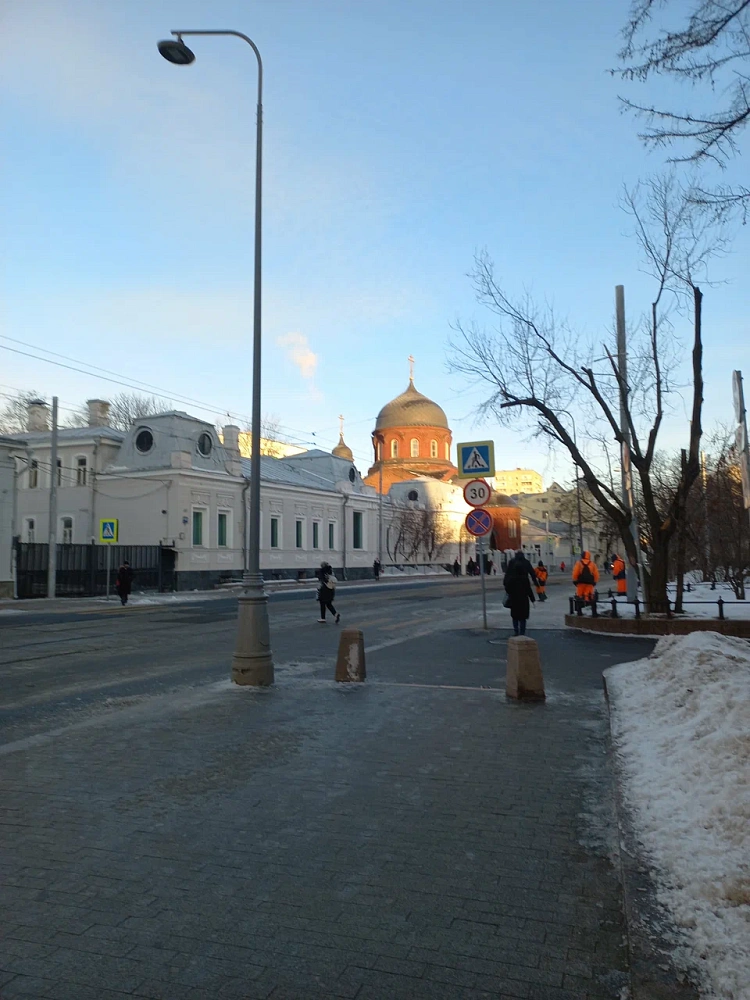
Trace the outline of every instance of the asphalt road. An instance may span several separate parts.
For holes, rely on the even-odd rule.
[[[67,724],[93,711],[121,707],[127,700],[227,678],[236,635],[237,596],[207,597],[166,604],[133,603],[123,608],[117,603],[79,606],[58,604],[52,612],[35,608],[0,617],[0,739],[3,743]],[[339,588],[336,603],[342,615],[342,624],[363,629],[368,650],[399,644],[413,636],[422,636],[453,622],[480,622],[480,582],[463,578],[364,584]],[[318,607],[312,591],[276,592],[268,599],[276,670],[303,665],[312,673],[327,677],[334,669],[339,629],[331,622],[324,626],[316,622]],[[500,608],[502,589],[499,577],[487,582],[490,607]]]

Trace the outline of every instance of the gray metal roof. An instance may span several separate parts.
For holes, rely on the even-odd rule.
[[[63,443],[70,441],[77,441],[105,437],[120,443],[125,439],[125,432],[106,426],[97,426],[95,427],[67,428],[58,428],[58,442]],[[7,438],[17,443],[33,445],[45,444],[51,441],[51,430],[44,431],[28,431],[14,434],[6,435]]]
[[[314,490],[328,492],[336,492],[334,482],[323,477],[291,465],[283,459],[278,459],[267,456],[261,456],[261,481],[271,483],[301,487]],[[242,458],[241,463],[242,475],[249,480],[251,472],[251,460]]]

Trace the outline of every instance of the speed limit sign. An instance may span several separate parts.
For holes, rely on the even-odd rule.
[[[491,496],[491,488],[485,480],[481,479],[475,479],[470,481],[464,486],[463,493],[465,501],[470,505],[474,507],[483,507],[488,503]]]

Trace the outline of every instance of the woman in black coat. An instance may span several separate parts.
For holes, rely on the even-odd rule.
[[[510,610],[515,635],[525,635],[526,629],[526,623],[530,614],[530,603],[536,601],[531,585],[528,562],[522,552],[517,552],[513,559],[510,563],[504,577],[504,585],[507,595],[505,604]]]

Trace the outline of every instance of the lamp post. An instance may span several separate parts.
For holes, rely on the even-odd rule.
[[[575,463],[575,474],[577,506],[578,528],[578,541],[580,549],[579,558],[582,557],[584,549],[583,545],[582,522],[582,515],[580,489],[579,468],[578,463]],[[569,411],[565,410],[558,411],[564,413],[570,418],[573,426],[573,431],[574,445],[577,451],[577,435],[575,419]]]
[[[165,59],[177,65],[190,65],[196,57],[182,41],[183,36],[232,36],[240,38],[249,44],[256,56],[258,68],[256,135],[253,348],[250,503],[249,532],[243,579],[243,591],[238,600],[238,634],[231,670],[232,680],[237,684],[263,686],[271,685],[274,680],[267,601],[260,569],[260,491],[261,389],[261,323],[262,115],[263,66],[259,50],[253,41],[243,33],[232,30],[173,30],[173,39],[158,42],[158,50]]]

